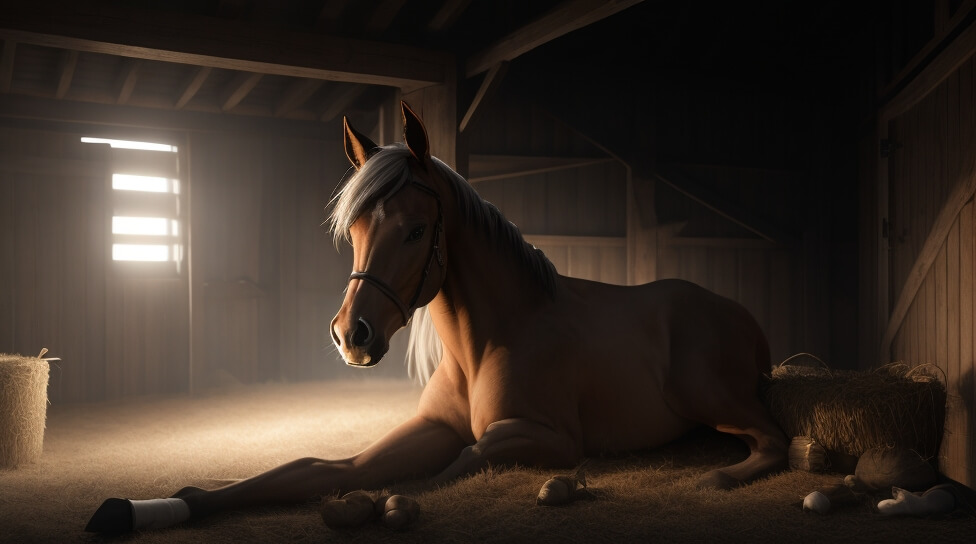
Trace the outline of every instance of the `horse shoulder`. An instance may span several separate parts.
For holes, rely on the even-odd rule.
[[[467,381],[457,362],[446,356],[439,365],[424,388],[418,406],[418,415],[428,420],[439,422],[451,428],[467,443],[473,443],[475,439],[471,429],[471,413]]]

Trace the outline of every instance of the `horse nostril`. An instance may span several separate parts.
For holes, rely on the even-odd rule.
[[[373,339],[373,330],[369,323],[364,318],[359,318],[357,325],[352,337],[352,341],[355,346],[360,347],[368,346]]]
[[[336,330],[334,321],[330,327],[331,335],[334,343],[336,347],[341,347],[341,340],[340,336]]]

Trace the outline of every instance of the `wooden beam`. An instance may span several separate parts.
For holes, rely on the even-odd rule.
[[[472,77],[488,70],[500,62],[512,60],[542,45],[573,31],[604,19],[634,5],[638,4],[643,0],[607,0],[603,1],[585,0],[569,0],[526,26],[504,37],[488,48],[471,56],[467,61],[465,67],[465,77]]]
[[[13,69],[17,42],[10,39],[4,39],[3,46],[2,56],[0,56],[0,92],[10,92],[12,79]]]
[[[476,94],[464,115],[459,125],[459,132],[463,132],[473,121],[482,104],[487,103],[498,91],[501,87],[501,84],[508,69],[509,65],[509,61],[503,61],[492,67],[485,76]]]
[[[227,111],[233,109],[249,94],[262,78],[264,74],[256,73],[249,73],[245,72],[239,74],[225,86],[221,94],[220,102],[222,111]]]
[[[274,112],[275,117],[280,117],[303,105],[324,83],[322,80],[302,79],[294,82],[285,92],[283,96],[276,106]]]
[[[249,72],[396,87],[412,91],[443,83],[454,70],[455,64],[452,54],[409,46],[272,29],[262,24],[163,11],[148,11],[117,4],[95,8],[79,3],[63,3],[56,9],[26,5],[16,10],[0,10],[0,39],[42,46]]]
[[[92,127],[107,126],[203,133],[273,133],[282,137],[333,140],[342,133],[334,124],[328,123],[238,115],[223,115],[218,112],[204,112],[183,110],[159,109],[102,103],[83,103],[38,96],[26,96],[18,94],[0,94],[0,124],[19,123],[24,126],[39,122],[65,122],[78,123]]]
[[[976,0],[968,0],[959,8],[949,25],[960,25],[965,19],[971,19],[967,27],[941,50],[935,57],[922,66],[933,53],[937,47],[943,45],[942,40],[933,39],[894,80],[891,84],[882,91],[881,101],[882,105],[879,116],[882,121],[887,121],[905,112],[924,98],[976,52],[976,20],[969,17],[970,13],[976,8]]]
[[[380,35],[389,28],[395,18],[406,2],[406,0],[383,0],[373,3],[371,10],[372,15],[367,21],[364,29],[366,36],[375,37]]]
[[[693,247],[702,248],[745,249],[773,249],[777,247],[777,244],[768,240],[759,238],[737,238],[715,237],[694,237],[673,236],[664,238],[664,243],[670,247],[678,247],[689,248]]]
[[[60,76],[58,86],[55,95],[57,99],[63,99],[70,87],[79,56],[79,52],[74,50],[64,50],[61,55],[60,68]]]
[[[447,0],[442,3],[441,7],[427,25],[427,30],[433,32],[439,32],[451,27],[466,9],[470,3],[470,0]]]
[[[756,166],[748,166],[683,162],[668,162],[668,168],[677,168],[683,171],[709,171],[716,172],[723,176],[733,175],[738,176],[747,176],[758,180],[781,179],[785,182],[806,183],[810,176],[807,171],[781,168],[771,168]]]
[[[567,169],[577,168],[614,161],[613,157],[552,157],[530,156],[488,155],[471,154],[469,161],[469,183],[473,183],[522,176],[541,174]]]
[[[689,178],[668,170],[665,174],[659,173],[652,174],[655,178],[719,215],[773,243],[789,247],[798,244],[797,237],[754,215],[735,203],[731,202]]]
[[[317,31],[330,33],[337,30],[338,23],[343,12],[351,0],[325,0],[316,21],[315,28]]]
[[[605,248],[610,247],[623,248],[626,244],[626,237],[604,236],[578,236],[556,235],[534,234],[523,234],[523,238],[530,243],[536,246],[549,245],[576,247],[598,247]]]
[[[364,93],[367,87],[363,85],[346,85],[341,90],[332,93],[332,95],[326,102],[326,109],[319,115],[319,120],[323,122],[328,122],[337,118],[342,112],[347,110],[352,103],[360,96]]]
[[[193,70],[193,75],[187,80],[179,97],[174,105],[175,109],[181,109],[194,97],[211,73],[212,68],[204,66],[205,67],[199,67]]]
[[[891,357],[891,345],[908,311],[948,235],[951,228],[963,207],[976,193],[976,161],[956,181],[954,190],[946,199],[940,212],[932,226],[904,284],[889,318],[886,330],[881,343],[881,352],[882,362]],[[968,154],[973,154],[971,149]]]
[[[128,102],[138,80],[141,63],[140,59],[124,59],[120,72],[119,81],[119,91],[116,102],[118,104],[124,104]]]
[[[681,221],[658,226],[659,239],[662,245],[671,248],[712,248],[735,249],[775,249],[777,244],[761,238],[700,237],[687,237],[678,234],[687,226],[688,221]]]

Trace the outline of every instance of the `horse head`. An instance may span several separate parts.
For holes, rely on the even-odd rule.
[[[404,143],[380,147],[355,130],[344,117],[344,148],[355,172],[338,194],[332,218],[335,235],[344,237],[353,247],[353,266],[342,305],[331,323],[331,337],[347,365],[366,368],[375,365],[387,352],[392,335],[407,324],[414,310],[429,303],[437,294],[444,279],[445,256],[444,251],[442,202],[436,187],[435,163],[430,155],[426,130],[421,119],[402,101]]]

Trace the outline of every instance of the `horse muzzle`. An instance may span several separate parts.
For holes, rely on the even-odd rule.
[[[331,323],[331,333],[333,341],[347,365],[355,367],[364,368],[375,366],[385,354],[388,349],[388,343],[380,336],[376,334],[376,330],[372,324],[361,316],[349,327],[344,328],[340,326],[339,315]]]

